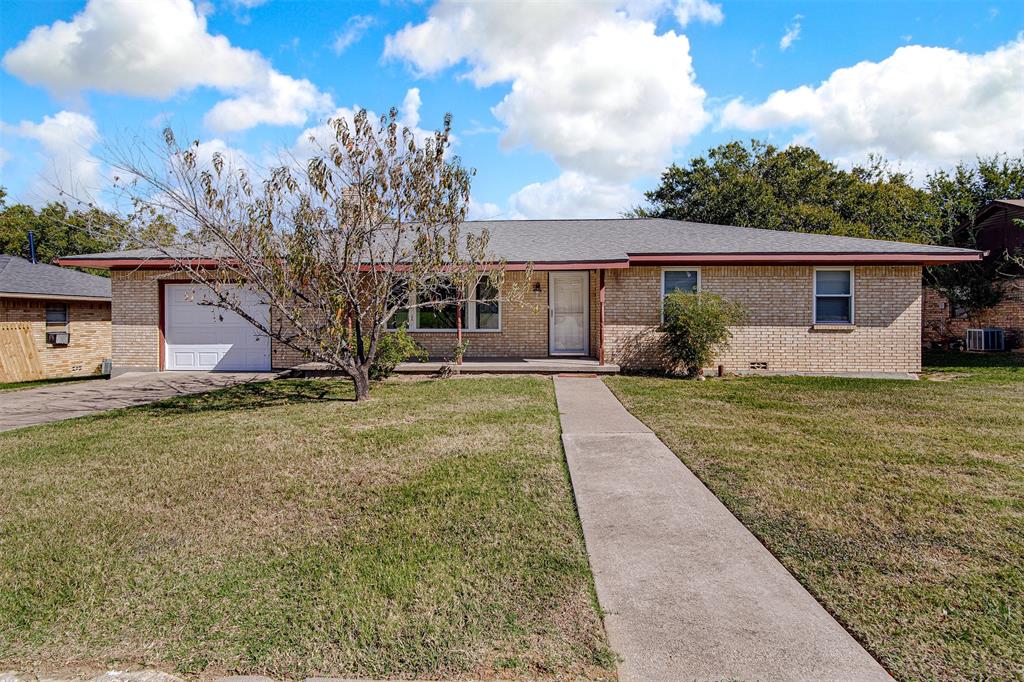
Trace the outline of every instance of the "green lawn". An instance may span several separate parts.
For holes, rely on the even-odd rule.
[[[291,678],[317,674],[375,677],[614,677],[614,660],[606,645],[559,439],[559,426],[551,382],[536,377],[385,383],[368,403],[352,403],[347,382],[285,381],[252,385],[0,435],[0,669],[36,670],[149,665],[188,674],[259,673]]]
[[[937,355],[926,357],[928,380],[916,382],[785,377],[697,382],[645,377],[613,377],[606,381],[627,407],[646,422],[799,579],[896,677],[906,680],[1024,680],[1024,356]]]

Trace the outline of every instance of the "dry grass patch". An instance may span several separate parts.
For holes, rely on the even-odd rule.
[[[697,382],[635,377],[610,377],[608,384],[632,412],[645,421],[798,578],[901,680],[1024,679],[1024,428],[1024,356],[955,356],[929,356],[929,373],[962,375],[957,380],[910,382],[789,377]]]
[[[550,381],[522,378],[381,384],[368,404],[353,403],[346,382],[293,381],[243,385],[213,393],[0,435],[0,480],[6,482],[0,522],[0,665],[18,668],[105,665],[161,665],[189,674],[256,673],[293,677],[320,674],[377,677],[471,676],[496,672],[513,677],[609,676],[612,666],[593,596],[590,574],[560,448],[558,419]]]

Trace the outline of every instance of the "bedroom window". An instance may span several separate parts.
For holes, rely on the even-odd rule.
[[[700,291],[700,272],[699,268],[687,268],[667,267],[662,269],[661,278],[661,302],[670,294],[676,291],[682,291],[692,293],[696,293]]]
[[[854,285],[852,268],[817,268],[814,272],[814,314],[813,323],[818,324],[852,324],[854,320]]]

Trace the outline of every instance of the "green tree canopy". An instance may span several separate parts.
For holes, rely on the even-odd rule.
[[[56,257],[109,251],[140,246],[130,237],[122,218],[97,208],[70,210],[64,203],[52,202],[39,209],[26,204],[7,205],[5,188],[0,187],[0,253],[30,258],[28,235],[30,231],[35,235],[37,259],[41,262],[50,263]],[[158,215],[142,230],[147,242],[172,243],[177,232],[173,224]]]
[[[927,192],[912,185],[908,175],[892,170],[883,159],[873,157],[867,165],[844,171],[809,147],[793,146],[783,149],[755,140],[747,144],[736,141],[718,146],[680,166],[673,163],[662,175],[660,186],[645,194],[650,206],[633,210],[633,215],[647,215],[706,223],[757,227],[769,229],[924,242],[934,241],[934,222]]]

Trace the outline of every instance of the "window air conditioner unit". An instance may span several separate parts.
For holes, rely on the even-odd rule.
[[[967,350],[972,351],[990,352],[995,351],[1003,351],[1005,347],[1005,334],[1003,328],[975,328],[966,330],[966,342]]]
[[[46,342],[52,345],[65,346],[69,344],[69,332],[47,332],[46,337]]]

